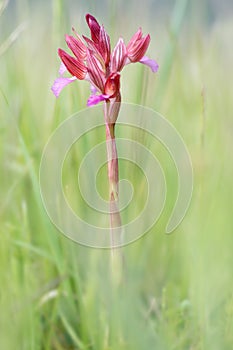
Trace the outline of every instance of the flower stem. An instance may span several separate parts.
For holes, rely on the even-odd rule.
[[[110,224],[110,234],[112,251],[117,244],[119,244],[121,229],[121,219],[118,207],[119,185],[118,157],[117,152],[115,137],[115,123],[106,123],[106,143],[107,151],[108,169],[109,191],[109,202]],[[118,235],[115,242],[115,235]]]
[[[123,280],[123,256],[122,251],[118,248],[121,243],[122,233],[122,229],[121,218],[119,208],[119,181],[118,158],[115,136],[115,124],[119,113],[121,98],[119,93],[114,101],[105,101],[104,111],[106,130],[106,141],[107,155],[108,171],[109,193],[109,205],[110,227],[111,258],[112,264],[111,262],[112,276],[114,285],[119,285]]]

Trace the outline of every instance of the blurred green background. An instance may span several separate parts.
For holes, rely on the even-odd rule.
[[[1,1],[0,32],[0,147],[1,170],[0,177],[0,349],[40,350],[82,349],[105,350],[136,349],[181,350],[231,350],[233,346],[233,221],[232,217],[233,199],[233,159],[232,155],[233,139],[233,76],[232,63],[233,1],[190,1],[186,0],[168,1],[100,1],[96,0],[56,1],[39,1],[20,0],[8,2]],[[162,147],[157,150],[167,178],[169,194],[165,210],[156,226],[141,239],[122,249],[124,260],[123,282],[115,283],[112,278],[110,251],[96,250],[78,245],[61,235],[51,223],[42,205],[38,179],[40,160],[45,145],[50,135],[60,123],[74,113],[85,108],[89,87],[87,83],[78,82],[66,88],[56,101],[49,88],[57,75],[59,64],[57,47],[65,48],[64,33],[70,33],[73,25],[79,33],[89,34],[84,17],[88,11],[96,16],[110,34],[113,43],[122,35],[127,42],[139,26],[152,35],[148,55],[159,61],[160,69],[156,76],[142,66],[136,64],[126,68],[122,75],[122,101],[145,105],[163,114],[177,129],[182,136],[190,152],[194,170],[194,189],[191,205],[182,223],[174,233],[166,236],[164,228],[174,200],[177,183],[174,170]],[[72,180],[80,159],[93,141],[87,138],[80,146],[80,154],[75,154],[64,176]],[[96,142],[104,138],[104,129],[96,133]],[[134,177],[135,188],[140,185],[141,175]]]

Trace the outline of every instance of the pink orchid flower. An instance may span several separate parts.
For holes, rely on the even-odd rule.
[[[109,195],[110,211],[110,227],[112,247],[114,247],[114,232],[118,234],[118,230],[121,226],[121,220],[120,213],[118,209],[118,185],[119,181],[117,149],[115,139],[115,125],[119,112],[121,103],[120,84],[120,73],[126,64],[139,62],[149,66],[153,72],[157,72],[158,68],[157,62],[145,56],[147,50],[150,42],[150,35],[143,36],[141,28],[135,33],[127,46],[121,37],[112,51],[111,50],[110,39],[103,26],[100,26],[96,19],[92,15],[86,14],[86,20],[91,32],[91,39],[84,36],[82,38],[73,30],[75,36],[65,35],[67,45],[74,55],[72,56],[62,49],[57,49],[62,62],[59,71],[59,76],[54,82],[52,89],[55,96],[58,97],[63,88],[76,80],[86,80],[90,82],[91,86],[91,95],[87,102],[87,106],[93,106],[104,100],[104,114],[106,129],[106,142],[108,162]],[[71,75],[71,77],[65,77],[64,74],[67,70]]]
[[[83,39],[73,30],[75,36],[66,35],[66,42],[73,54],[72,56],[62,49],[57,49],[62,62],[59,72],[60,76],[55,80],[52,89],[55,96],[58,97],[63,88],[76,80],[86,80],[90,82],[93,91],[87,102],[87,106],[91,106],[103,101],[115,100],[114,102],[121,102],[120,89],[120,73],[124,66],[131,63],[139,62],[150,67],[153,72],[157,72],[158,68],[157,62],[145,56],[147,50],[150,42],[150,35],[143,36],[141,28],[134,34],[127,46],[125,44],[122,38],[119,39],[114,49],[111,51],[110,39],[103,26],[100,26],[96,19],[91,14],[86,14],[86,20],[91,32],[91,40],[83,35]],[[63,76],[66,70],[71,74],[70,78]]]

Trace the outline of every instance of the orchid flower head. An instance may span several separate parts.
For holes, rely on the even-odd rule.
[[[150,35],[143,36],[141,28],[134,34],[128,44],[129,45],[125,45],[124,41],[121,37],[112,51],[109,36],[105,30],[104,26],[99,24],[93,15],[87,14],[86,19],[91,35],[91,39],[84,36],[81,38],[72,27],[75,36],[66,35],[65,38],[67,44],[73,55],[71,55],[62,49],[58,48],[58,54],[62,62],[59,72],[59,76],[54,82],[52,89],[53,93],[57,98],[65,86],[76,80],[86,80],[90,82],[92,89],[92,93],[88,100],[87,105],[91,106],[103,101],[120,101],[120,73],[124,66],[130,63],[134,63],[139,62],[146,65],[151,68],[152,72],[157,72],[158,68],[157,62],[145,56],[147,50],[150,42]],[[71,77],[65,77],[64,75],[67,70],[71,75]]]

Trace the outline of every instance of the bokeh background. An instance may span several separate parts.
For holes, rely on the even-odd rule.
[[[0,185],[0,349],[59,350],[83,349],[104,350],[136,349],[180,350],[231,350],[233,346],[233,188],[232,183],[233,173],[232,142],[233,128],[233,72],[232,67],[233,1],[190,1],[186,0],[168,1],[102,1],[98,0],[46,1],[13,0],[0,2],[0,156],[1,162]],[[182,223],[172,235],[164,235],[164,229],[175,199],[177,184],[174,167],[162,146],[152,147],[158,157],[165,172],[168,186],[168,194],[165,210],[157,224],[140,240],[122,249],[121,253],[124,257],[123,278],[116,282],[111,265],[111,253],[107,250],[97,250],[78,245],[59,233],[49,220],[42,204],[39,185],[39,167],[43,149],[49,137],[59,124],[74,113],[85,108],[89,90],[88,83],[78,82],[66,88],[57,101],[49,90],[57,74],[59,63],[57,47],[65,48],[64,33],[70,33],[73,25],[79,33],[88,34],[84,15],[88,12],[96,16],[110,34],[113,43],[122,35],[127,42],[139,26],[152,35],[148,55],[159,62],[160,68],[156,76],[141,65],[130,65],[122,74],[122,101],[145,105],[163,114],[177,129],[182,136],[190,152],[194,171],[194,187],[191,205]],[[104,139],[104,130],[99,130],[93,137],[86,138],[67,160],[63,181],[72,186],[67,196],[76,204],[76,209],[85,211],[72,185],[80,159],[94,143]],[[106,191],[106,177],[104,169],[98,179],[100,191]],[[136,189],[140,187],[142,176],[134,169],[132,181]],[[121,175],[132,173],[131,165],[121,162]],[[140,204],[137,196],[132,205],[132,213]],[[132,130],[133,137],[137,138],[136,130]]]

